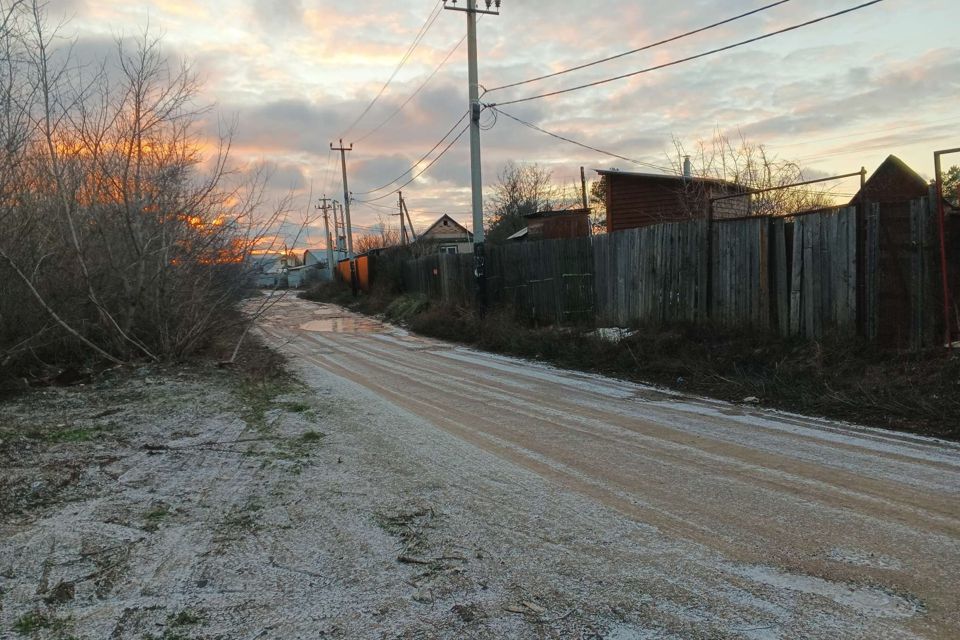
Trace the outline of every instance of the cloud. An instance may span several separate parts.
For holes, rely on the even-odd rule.
[[[253,0],[253,14],[257,25],[273,34],[294,29],[301,29],[304,25],[304,9],[302,0]]]
[[[518,117],[597,148],[658,164],[667,162],[673,135],[689,143],[710,136],[716,128],[775,148],[785,158],[817,158],[817,171],[870,163],[893,151],[912,164],[928,163],[929,147],[950,128],[960,87],[960,50],[953,46],[957,9],[943,0],[891,0],[858,13],[707,58],[564,95],[503,107]],[[173,55],[189,54],[205,83],[201,103],[215,102],[223,119],[239,118],[233,146],[238,162],[267,161],[277,168],[268,188],[278,194],[291,187],[302,200],[310,187],[337,189],[339,163],[328,164],[329,148],[377,94],[435,6],[436,1],[342,3],[271,0],[153,0],[132,4],[118,0],[54,0],[50,11],[74,12],[79,54],[91,59],[112,47],[111,33],[139,33],[147,22],[165,33],[165,46]],[[505,1],[499,17],[487,16],[479,22],[480,82],[487,87],[522,80],[663,39],[764,4],[755,0],[734,7],[714,1],[610,0],[598,4],[561,0],[545,3]],[[430,83],[385,125],[371,133],[416,90],[464,34],[463,14],[441,11],[402,70],[363,120],[344,139],[356,147],[348,156],[351,188],[359,192],[384,184],[408,168],[442,137],[466,109],[465,47],[455,54]],[[485,102],[499,102],[595,81],[711,49],[836,10],[833,0],[786,4],[658,48],[551,79],[484,95]],[[636,166],[551,138],[501,117],[493,129],[482,132],[483,174],[488,186],[506,161],[538,162],[552,168],[561,180],[577,175],[579,166]],[[469,212],[469,156],[466,136],[428,171],[404,190],[419,220],[432,221],[439,211]],[[376,221],[376,208],[357,207],[355,219],[359,225]],[[218,132],[218,114],[209,114],[203,132],[211,138]],[[861,149],[862,156],[830,156]],[[393,207],[393,195],[376,203]]]

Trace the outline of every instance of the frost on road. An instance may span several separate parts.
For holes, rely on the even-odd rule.
[[[955,444],[680,396],[646,387],[490,355],[418,337],[329,306],[285,298],[259,323],[263,339],[288,356],[295,382],[269,397],[248,397],[222,372],[164,375],[98,391],[103,407],[77,406],[77,392],[53,391],[43,412],[25,402],[4,407],[13,424],[25,426],[38,415],[63,427],[42,456],[1,443],[7,498],[0,505],[0,637],[155,638],[943,638],[960,638],[960,448]]]

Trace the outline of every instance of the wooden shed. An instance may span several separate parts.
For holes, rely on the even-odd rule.
[[[749,194],[748,188],[723,180],[675,175],[628,172],[613,170],[596,170],[605,180],[605,199],[607,215],[607,231],[612,232],[669,222],[682,221],[706,216],[709,198],[727,195]],[[742,217],[748,214],[748,197],[731,199],[718,202],[714,215],[720,218]]]
[[[572,209],[559,211],[546,211],[530,214],[524,216],[527,227],[507,238],[509,240],[528,240],[532,241],[586,237],[590,235],[590,228],[589,209]]]

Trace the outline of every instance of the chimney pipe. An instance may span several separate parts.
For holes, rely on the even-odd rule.
[[[690,155],[684,156],[683,169],[683,176],[686,178],[692,178],[692,168],[691,166]]]

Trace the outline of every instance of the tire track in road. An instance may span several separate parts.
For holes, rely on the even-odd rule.
[[[299,322],[317,308],[300,302],[260,328],[265,334],[281,342],[292,355],[360,385],[470,443],[613,508],[670,536],[687,539],[719,551],[735,562],[775,565],[833,581],[879,585],[920,598],[927,607],[926,617],[940,628],[958,628],[956,601],[949,586],[960,571],[960,458],[953,444],[835,424],[759,411],[750,416],[722,414],[741,411],[719,402],[668,396],[644,401],[649,389],[614,380],[605,394],[601,377],[559,371],[398,334],[311,333],[299,330]],[[897,559],[896,566],[836,561],[831,557],[844,548],[864,555]]]
[[[729,471],[718,471],[718,465],[737,469],[742,482],[753,485],[761,484],[809,498],[814,488],[818,497],[826,496],[845,507],[870,506],[878,517],[898,519],[907,524],[915,524],[918,518],[927,521],[933,530],[949,535],[960,534],[960,522],[946,503],[930,503],[928,494],[902,487],[897,495],[891,495],[890,484],[869,480],[852,473],[794,461],[776,455],[766,456],[761,465],[756,463],[756,452],[746,447],[706,443],[696,438],[645,421],[641,426],[625,421],[621,415],[585,408],[558,399],[547,406],[537,406],[537,395],[520,390],[514,391],[476,379],[462,384],[452,377],[459,371],[450,367],[423,365],[416,363],[425,359],[423,351],[411,358],[351,341],[349,347],[340,347],[341,355],[353,356],[354,370],[358,364],[367,364],[366,376],[387,374],[424,394],[431,390],[422,380],[443,377],[445,390],[460,406],[477,402],[469,393],[480,389],[484,395],[484,406],[523,416],[533,422],[541,422],[544,429],[561,428],[575,432],[577,438],[584,436],[630,448],[634,454],[654,464],[666,460],[695,467],[697,472],[721,478],[729,477]],[[758,472],[765,473],[771,477],[758,477]],[[372,356],[358,360],[357,355]]]

